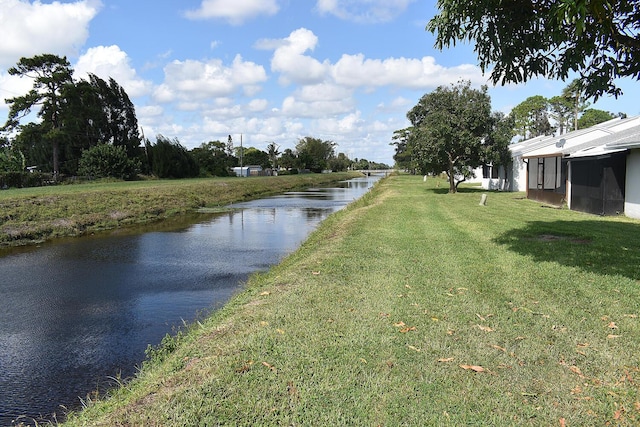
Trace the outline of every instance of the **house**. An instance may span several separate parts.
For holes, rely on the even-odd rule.
[[[512,191],[526,191],[528,198],[554,205],[567,204],[570,209],[601,215],[619,214],[624,213],[629,217],[640,218],[640,116],[626,118],[617,118],[586,129],[579,130],[556,136],[544,136],[514,144],[510,147],[513,161],[510,168],[499,170],[495,178],[490,177],[483,179],[483,187],[489,189],[495,188]]]
[[[247,177],[260,175],[262,172],[262,167],[258,165],[248,165],[246,166],[239,167],[235,167],[234,166],[233,171],[236,175],[237,176]]]

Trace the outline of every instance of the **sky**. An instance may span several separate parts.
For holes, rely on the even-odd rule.
[[[158,134],[177,140],[189,150],[209,141],[225,141],[230,134],[235,144],[264,150],[273,141],[281,152],[308,136],[336,143],[336,153],[343,153],[352,159],[363,159],[393,165],[394,147],[390,145],[394,131],[410,125],[405,116],[421,97],[439,87],[468,79],[476,89],[487,83],[493,110],[507,112],[531,95],[558,96],[568,82],[538,79],[520,85],[493,86],[479,68],[472,44],[459,44],[454,48],[441,51],[434,48],[434,36],[424,28],[437,11],[435,0],[85,0],[54,1],[0,0],[0,124],[4,123],[9,112],[4,99],[26,94],[32,87],[32,80],[9,75],[7,71],[22,58],[47,53],[68,57],[77,80],[92,73],[104,79],[115,78],[132,100],[143,135],[154,143]],[[619,99],[606,96],[590,107],[632,116],[640,114],[640,86],[636,80],[617,80],[624,93]]]

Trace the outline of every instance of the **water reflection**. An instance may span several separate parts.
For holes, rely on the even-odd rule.
[[[133,234],[119,230],[108,235],[63,241],[38,248],[22,249],[0,258],[0,300],[3,306],[0,317],[0,425],[8,425],[21,414],[38,419],[60,410],[60,405],[75,407],[81,398],[102,385],[110,375],[131,376],[144,357],[146,346],[158,344],[165,334],[226,302],[251,273],[269,268],[298,247],[323,218],[364,194],[377,178],[368,178],[346,182],[341,188],[314,189],[233,205],[234,210],[205,218],[196,223],[168,230]]]

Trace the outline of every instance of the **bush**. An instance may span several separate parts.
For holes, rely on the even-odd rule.
[[[81,156],[79,163],[78,174],[92,178],[108,178],[108,177],[126,180],[134,179],[139,171],[140,165],[138,159],[128,159],[125,147],[106,144],[101,144],[84,151]]]
[[[198,165],[195,160],[187,150],[176,140],[171,140],[159,135],[156,143],[152,148],[152,172],[159,178],[190,178],[198,176],[200,171]]]
[[[48,184],[52,179],[51,175],[38,172],[33,173],[21,171],[22,172],[0,172],[0,189],[13,188],[21,188],[42,186]]]

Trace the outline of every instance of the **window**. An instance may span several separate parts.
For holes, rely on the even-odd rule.
[[[540,190],[550,190],[554,191],[562,187],[562,159],[558,156],[553,157],[541,157],[529,159],[529,167],[528,165],[529,177],[528,188]]]

